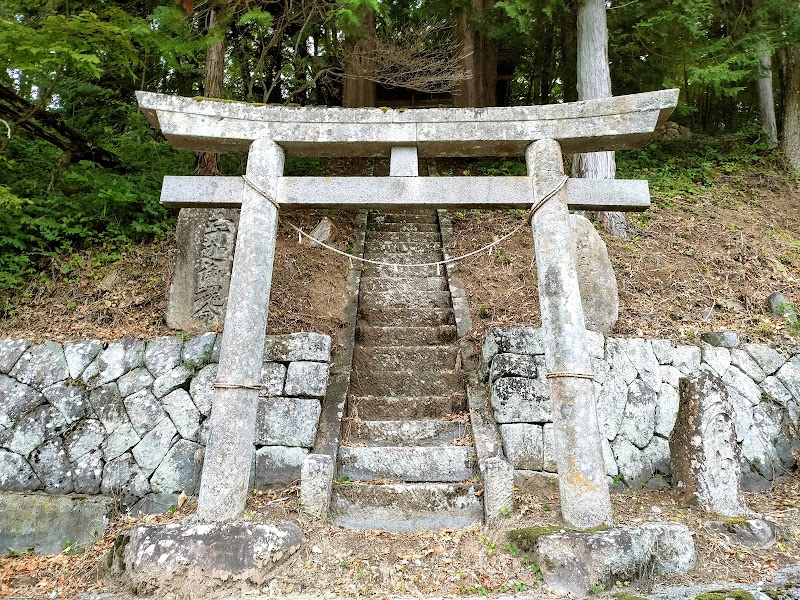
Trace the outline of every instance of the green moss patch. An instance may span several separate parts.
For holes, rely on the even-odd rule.
[[[746,590],[738,589],[733,589],[729,590],[718,590],[702,593],[695,596],[695,600],[754,600],[754,597],[752,593]]]

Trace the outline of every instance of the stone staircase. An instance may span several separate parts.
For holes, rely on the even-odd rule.
[[[456,369],[458,346],[452,302],[444,267],[397,268],[365,264],[360,283],[358,318],[349,396],[331,503],[332,522],[345,527],[397,531],[462,527],[483,522],[483,504],[478,494],[477,472],[462,371]],[[367,227],[364,257],[391,263],[425,263],[443,259],[437,212],[433,210],[388,213],[370,212]]]

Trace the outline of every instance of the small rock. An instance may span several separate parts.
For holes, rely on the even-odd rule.
[[[334,223],[327,217],[323,217],[321,221],[316,225],[309,235],[309,238],[303,237],[301,243],[312,247],[317,247],[319,246],[318,242],[326,243],[327,242],[334,241],[337,235],[338,231]]]
[[[787,318],[797,318],[796,312],[791,302],[787,299],[783,293],[779,292],[774,292],[768,296],[765,302],[765,307],[769,312],[775,316]]]
[[[145,365],[150,373],[157,378],[175,368],[180,364],[183,345],[183,341],[179,338],[175,336],[163,336],[148,341],[146,346],[144,358]]]
[[[69,370],[69,376],[74,379],[78,379],[97,356],[103,350],[103,343],[98,340],[84,340],[80,341],[66,342],[64,348],[65,356]]]
[[[736,332],[726,331],[724,332],[706,332],[701,335],[701,339],[712,346],[731,349],[739,345],[739,336]]]
[[[212,362],[212,356],[217,336],[215,332],[208,332],[188,340],[184,343],[181,363],[192,369],[200,369],[208,364]]]
[[[725,521],[708,521],[707,526],[714,531],[728,538],[737,544],[753,548],[768,548],[774,545],[780,538],[780,529],[777,524],[767,520],[758,518],[747,519],[741,518],[737,519],[733,518]]]
[[[20,357],[30,346],[32,342],[29,340],[8,340],[0,340],[0,373],[8,373],[14,366]]]

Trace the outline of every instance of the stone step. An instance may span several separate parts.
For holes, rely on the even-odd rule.
[[[409,252],[388,252],[373,250],[364,252],[364,258],[388,263],[401,265],[406,264],[430,263],[443,260],[443,255],[441,250],[432,250]]]
[[[439,225],[436,223],[420,223],[398,222],[396,223],[372,223],[368,224],[368,230],[380,232],[439,232]]]
[[[364,444],[371,447],[380,446],[438,446],[445,445],[466,437],[470,431],[467,414],[460,420],[431,419],[399,420],[370,420],[350,419],[346,420],[343,426],[345,439],[353,445]]]
[[[443,276],[445,272],[444,266],[440,266],[438,270],[436,265],[417,267],[392,266],[374,265],[367,263],[363,263],[362,270],[362,278],[379,277],[430,277]]]
[[[475,474],[475,449],[471,446],[419,446],[363,447],[339,446],[337,477],[354,481],[363,481],[384,480],[410,482],[457,482],[471,479]]]
[[[420,310],[435,308],[444,309],[451,308],[451,296],[449,291],[392,290],[388,291],[373,292],[367,291],[359,294],[359,308],[404,308]]]
[[[371,212],[369,216],[368,225],[386,223],[419,223],[438,224],[438,214],[434,211],[427,211],[425,212]]]
[[[476,484],[428,484],[400,484],[382,485],[360,484],[334,484],[332,492],[330,514],[333,523],[338,526],[353,529],[384,530],[394,532],[405,532],[423,530],[458,529],[483,524],[483,503]]]
[[[387,346],[391,345],[404,346],[438,345],[438,344],[454,342],[457,337],[457,331],[455,325],[446,325],[422,327],[389,326],[383,327],[379,326],[359,325],[356,330],[356,341],[361,347],[376,346]]]
[[[440,396],[464,392],[464,373],[460,371],[448,371],[396,370],[354,371],[351,383],[353,395],[395,396]]]
[[[448,346],[420,346],[356,347],[354,352],[353,363],[354,368],[360,371],[379,371],[404,370],[450,370],[455,368],[456,364],[457,347],[453,345]]]
[[[453,392],[448,394],[426,396],[422,395],[405,396],[401,395],[353,395],[348,400],[348,415],[364,420],[416,419],[437,418],[451,414],[456,414],[467,410],[467,399],[464,393]]]
[[[446,277],[377,277],[363,276],[360,286],[360,292],[375,291],[391,291],[396,290],[411,291],[415,290],[422,291],[448,291],[448,283]]]
[[[438,252],[442,251],[440,242],[435,240],[402,242],[370,240],[365,243],[365,250],[369,253],[418,253],[431,251]]]
[[[375,307],[360,306],[358,310],[359,318],[358,325],[363,326],[367,325],[380,326],[426,326],[455,325],[455,318],[452,308],[441,309],[437,308],[419,309]]]
[[[408,231],[398,232],[384,231],[380,232],[376,231],[366,231],[366,241],[383,242],[423,242],[428,241],[441,243],[441,238],[439,232],[420,232]]]

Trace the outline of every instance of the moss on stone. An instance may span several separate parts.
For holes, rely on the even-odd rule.
[[[633,595],[623,591],[619,591],[615,593],[611,596],[617,600],[647,600],[647,598],[640,596]]]
[[[561,526],[536,526],[513,530],[508,532],[508,537],[520,550],[534,550],[540,537],[564,532],[569,533],[591,533],[608,530],[610,528],[605,525],[595,527],[583,530],[568,528]]]
[[[695,600],[754,600],[754,597],[752,593],[746,590],[740,589],[733,589],[729,590],[715,590],[699,594],[695,596]]]
[[[729,525],[743,525],[747,524],[747,517],[743,516],[735,516],[733,517],[721,517],[721,520],[725,523]]]

